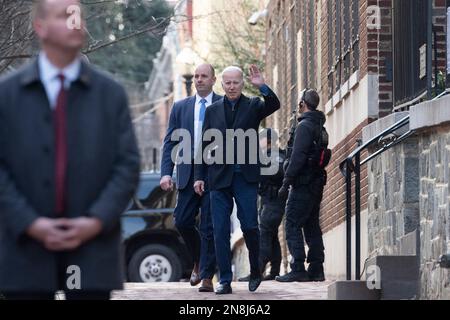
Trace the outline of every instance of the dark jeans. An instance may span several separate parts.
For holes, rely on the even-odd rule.
[[[210,197],[208,191],[201,197],[196,194],[193,187],[194,183],[192,174],[190,180],[185,189],[178,191],[177,203],[174,214],[175,220],[175,224],[183,239],[191,255],[193,260],[200,268],[200,275],[201,279],[212,279],[215,272],[216,262],[214,246],[214,238],[213,229],[210,206]],[[200,210],[200,226],[197,230],[196,218]]]
[[[214,229],[214,235],[217,258],[220,274],[220,284],[232,283],[233,276],[231,266],[230,232],[231,232],[230,216],[233,210],[233,197],[237,206],[237,216],[240,222],[244,237],[245,242],[249,252],[251,275],[260,276],[259,257],[259,235],[257,209],[257,183],[248,183],[241,173],[234,172],[233,183],[229,188],[211,191],[211,206]]]
[[[324,248],[319,219],[320,205],[322,199],[324,184],[322,178],[313,178],[310,184],[305,184],[295,185],[291,191],[290,191],[286,207],[286,239],[289,250],[293,258],[291,265],[292,271],[304,271],[305,254],[303,232],[305,237],[308,248],[308,252],[307,263],[324,263]]]
[[[260,233],[260,261],[262,272],[269,261],[271,264],[270,274],[274,275],[278,275],[280,271],[280,267],[282,259],[281,249],[278,234],[279,225],[281,224],[285,209],[285,202],[277,199],[270,199],[267,197],[261,197],[262,204],[262,208],[260,212],[260,219],[259,223]]]

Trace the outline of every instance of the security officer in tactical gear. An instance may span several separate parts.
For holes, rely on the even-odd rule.
[[[281,199],[278,195],[278,190],[282,187],[284,176],[283,164],[286,158],[286,152],[279,148],[277,156],[271,153],[275,152],[272,148],[273,129],[268,128],[267,138],[260,142],[261,148],[267,148],[267,156],[272,159],[276,159],[277,171],[274,175],[262,175],[258,190],[260,198],[259,224],[260,234],[260,264],[262,273],[264,272],[268,263],[270,262],[270,271],[267,275],[263,277],[263,281],[273,280],[279,275],[282,258],[280,242],[278,236],[278,230],[282,220],[285,211],[286,199]],[[240,281],[249,281],[249,276],[238,279]],[[271,166],[270,162],[267,166]]]
[[[295,137],[291,156],[285,174],[282,187],[279,191],[279,198],[288,198],[286,208],[286,222],[285,226],[287,246],[292,257],[291,264],[291,271],[285,275],[276,277],[276,281],[283,282],[325,281],[323,268],[324,256],[324,248],[319,219],[320,205],[326,180],[326,172],[323,166],[318,164],[315,154],[318,149],[328,151],[328,136],[324,127],[325,116],[322,112],[317,110],[320,100],[319,96],[315,90],[307,89],[300,94],[299,111],[301,115],[295,133]],[[303,233],[308,247],[308,257],[305,253]],[[308,271],[305,270],[305,259],[309,264]]]

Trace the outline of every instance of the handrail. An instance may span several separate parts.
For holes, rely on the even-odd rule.
[[[172,207],[172,209],[168,208],[162,208],[160,209],[153,209],[133,210],[129,210],[123,213],[122,216],[127,217],[145,217],[151,215],[165,215],[172,214],[174,210]]]
[[[346,188],[346,274],[347,280],[351,280],[351,273],[352,225],[352,172],[355,176],[355,265],[355,276],[356,280],[360,280],[361,251],[360,219],[361,205],[360,185],[361,181],[360,173],[361,166],[365,164],[369,161],[385,152],[414,134],[414,130],[409,130],[399,136],[395,133],[397,130],[409,124],[410,120],[409,114],[386,129],[365,143],[360,145],[348,156],[340,163],[339,167],[342,174],[345,178]],[[361,153],[375,143],[382,146],[380,148],[365,159],[361,160]]]
[[[409,124],[410,116],[408,115],[403,118],[376,136],[372,138],[364,144],[355,149],[345,160],[341,162],[339,166],[342,174],[346,177],[346,174],[343,168],[344,166],[347,162],[351,162],[352,165],[351,168],[354,168],[353,162],[353,158],[354,158],[356,154],[359,154],[366,149],[375,142],[380,142],[381,138],[394,132],[407,124]],[[363,160],[364,164],[365,163],[370,160]]]
[[[450,93],[450,88],[446,88],[445,90],[438,95],[432,99],[432,101],[436,100]]]

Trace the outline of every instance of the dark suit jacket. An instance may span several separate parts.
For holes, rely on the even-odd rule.
[[[140,160],[129,112],[126,94],[123,88],[109,77],[83,62],[79,79],[72,84],[68,93],[67,118],[68,156],[66,217],[90,216],[99,218],[103,223],[104,229],[99,236],[75,250],[67,253],[67,264],[80,266],[81,271],[81,290],[109,290],[122,288],[123,278],[122,269],[120,216],[134,192],[138,181]],[[17,72],[0,80],[0,291],[57,291],[57,255],[45,249],[43,245],[27,236],[25,231],[37,217],[54,217],[55,208],[54,169],[54,130],[51,111],[44,87],[39,79],[39,64],[35,61]]]
[[[277,97],[273,91],[269,89],[269,94],[264,97],[264,102],[258,97],[253,97],[249,98],[242,95],[238,102],[236,118],[233,129],[241,129],[245,131],[252,129],[257,133],[262,120],[276,111],[280,108],[280,103]],[[196,165],[195,174],[195,181],[201,180],[207,181],[210,190],[218,190],[231,186],[232,181],[235,168],[234,165],[226,164],[224,159],[224,164],[216,164],[206,165],[204,162],[200,165]],[[227,125],[225,115],[225,110],[224,99],[222,98],[211,106],[206,111],[203,132],[210,129],[218,129],[223,135],[222,145],[224,149],[224,157],[227,153],[226,144],[226,133]],[[247,163],[240,165],[242,173],[247,182],[252,183],[260,182],[259,142],[257,138],[257,164]],[[249,156],[251,149],[255,150],[254,146],[250,147],[248,143],[245,143],[245,154]],[[203,151],[211,142],[203,141]],[[218,143],[213,141],[213,145]],[[232,107],[227,105],[226,107]]]
[[[172,135],[176,129],[184,129],[189,131],[191,138],[191,144],[193,147],[194,141],[194,114],[196,97],[192,96],[177,102],[173,106],[171,112],[167,132],[164,141],[161,163],[161,176],[173,176],[174,163],[172,162],[171,155],[173,148],[179,143],[176,141],[171,141]],[[185,163],[181,164],[177,164],[176,169],[177,172],[176,177],[176,182],[177,188],[181,190],[185,189],[189,181],[193,169],[191,163]],[[221,99],[221,96],[214,93],[212,101],[213,103]],[[180,156],[182,156],[182,150],[179,151]]]

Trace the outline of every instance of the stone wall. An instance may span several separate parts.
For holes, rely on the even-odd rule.
[[[420,226],[421,245],[420,250],[421,277],[420,281],[421,285],[421,297],[428,299],[450,299],[450,275],[448,270],[440,268],[437,263],[438,258],[445,253],[450,252],[449,176],[450,142],[450,124],[426,130],[420,133],[419,137],[418,152],[420,156]]]
[[[450,168],[450,95],[438,100],[423,103],[410,108],[410,127],[396,133],[399,135],[410,129],[415,131],[413,136],[368,163],[369,196],[368,231],[368,255],[371,257],[379,255],[415,255],[420,265],[420,273],[418,298],[423,299],[450,299],[450,274],[448,269],[440,268],[438,263],[440,256],[450,252],[449,172]],[[402,113],[389,116],[371,124],[363,130],[364,141],[367,141],[409,113]]]
[[[416,254],[414,239],[410,234],[415,233],[419,226],[419,196],[418,192],[419,180],[418,176],[419,170],[419,157],[417,153],[417,138],[410,138],[408,141],[388,151],[369,163],[369,206],[368,229],[368,243],[369,257],[380,255],[395,255]],[[407,243],[411,238],[414,243]]]

